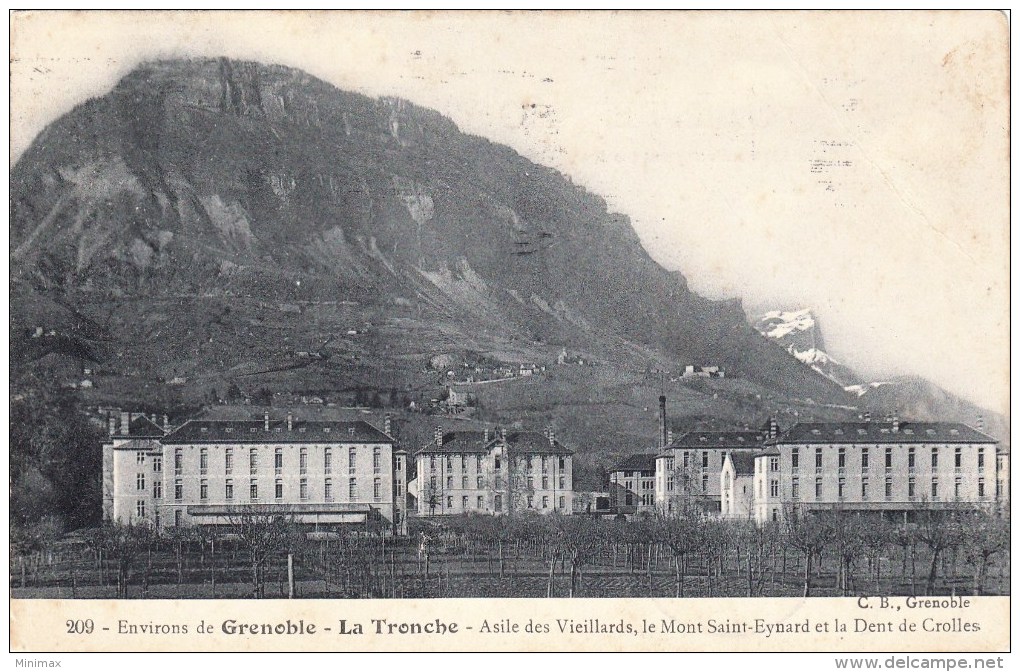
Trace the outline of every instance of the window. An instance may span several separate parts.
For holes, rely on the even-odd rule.
[[[201,476],[207,474],[208,470],[208,449],[204,447],[200,451],[200,463],[199,467]]]
[[[484,486],[484,477],[481,473],[476,476],[476,488],[481,490]]]
[[[702,493],[708,493],[708,474],[703,474],[702,477],[701,489]]]
[[[446,469],[447,473],[451,473],[453,469],[453,460],[452,456],[447,456],[446,463]]]
[[[978,479],[978,489],[977,493],[979,498],[985,498],[985,481],[983,477]]]
[[[914,499],[916,495],[916,489],[915,478],[912,476],[908,478],[908,498]]]
[[[463,475],[461,479],[461,488],[463,489],[467,489],[468,487],[468,477],[467,475]]]
[[[799,477],[793,477],[791,484],[791,498],[795,500],[799,499],[800,494],[799,491]]]
[[[822,480],[820,477],[816,477],[815,482],[814,495],[816,500],[821,499],[822,495]]]
[[[845,497],[846,477],[839,477],[838,482],[838,488],[837,495],[839,499],[843,499]]]
[[[960,472],[962,468],[962,447],[956,447],[954,453],[954,467],[956,472]]]
[[[502,498],[501,494],[494,494],[494,512],[502,512]]]
[[[175,475],[181,475],[183,471],[183,456],[182,449],[178,448],[174,452],[174,467]]]
[[[251,448],[249,451],[249,464],[250,474],[253,475],[257,473],[258,465],[258,453],[256,448]]]
[[[468,504],[468,500],[469,502],[468,496],[462,496],[462,502],[461,500],[462,510],[464,511],[468,510],[469,505]]]
[[[200,481],[200,499],[204,501],[208,499],[208,481],[204,479]]]
[[[548,472],[547,458],[546,454],[541,457],[541,470],[543,474]]]
[[[977,465],[978,471],[983,472],[985,467],[985,458],[984,447],[979,447],[977,455]]]
[[[690,456],[688,452],[684,452],[683,455],[683,470],[686,471],[689,469],[689,462],[690,462],[689,458]]]
[[[869,480],[867,476],[862,477],[861,486],[861,496],[862,500],[867,500],[869,492]]]
[[[775,472],[779,470],[779,457],[775,456],[769,458],[769,471]]]
[[[373,496],[375,501],[377,502],[381,501],[382,497],[382,482],[381,478],[375,478],[373,485]]]
[[[233,483],[231,479],[227,479],[225,485],[225,500],[232,500],[234,496],[234,490]]]
[[[354,475],[356,472],[356,465],[357,451],[356,447],[350,447],[348,452],[349,454],[349,474]],[[433,469],[434,467],[434,457],[433,459]]]
[[[331,448],[324,448],[324,473],[332,473],[332,453]]]
[[[915,456],[915,447],[909,447],[908,452],[908,470],[910,473],[914,473],[916,469]]]
[[[543,475],[542,478],[542,489],[549,489],[549,478],[547,475]]]
[[[820,473],[822,470],[822,449],[820,448],[816,448],[815,455],[815,469],[816,473]]]
[[[534,507],[534,497],[528,494],[527,499],[527,508],[529,509],[533,509]]]
[[[868,448],[862,448],[861,459],[862,471],[869,471],[869,452]]]
[[[559,509],[564,511],[565,507],[565,497],[560,495],[559,500]]]
[[[483,496],[478,496],[477,499],[476,504],[476,508],[480,510],[484,508],[484,500]]]
[[[961,497],[962,483],[962,477],[956,477],[954,481],[954,496],[957,500]]]
[[[499,456],[496,456],[494,460],[494,469],[498,471],[499,470],[501,469],[501,460]]]
[[[332,483],[332,479],[326,477],[324,484],[324,497],[325,501],[329,502],[333,501]]]
[[[892,497],[892,477],[886,477],[885,480],[885,490],[884,488],[885,499],[890,500]]]
[[[890,473],[892,469],[893,457],[892,447],[885,447],[885,471]]]
[[[708,451],[702,451],[702,469],[708,469],[709,465],[709,455]]]
[[[301,478],[299,484],[299,496],[301,500],[307,500],[309,497],[308,486],[308,482],[307,478]]]
[[[460,466],[460,470],[463,472],[467,471],[467,459],[466,455],[461,455]]]
[[[258,500],[258,486],[257,481],[251,479],[250,484],[250,499],[254,501],[254,500]]]
[[[376,446],[373,450],[373,473],[377,474],[381,473],[382,469],[381,454],[381,448]]]
[[[799,470],[799,449],[795,448],[791,450],[791,461],[792,469],[795,471]]]
[[[447,496],[446,501],[446,507],[448,510],[452,510],[453,506],[453,497],[451,496]]]
[[[349,498],[352,502],[357,499],[357,483],[355,478],[349,478]]]
[[[542,499],[542,508],[544,509],[548,509],[549,507],[549,497],[547,496],[543,496]]]
[[[845,473],[846,467],[846,448],[841,446],[838,450],[838,469],[840,473]]]
[[[281,474],[283,470],[283,451],[282,447],[276,447],[274,455],[274,472],[277,474]]]
[[[502,478],[498,473],[495,477],[495,487],[496,489],[500,489],[503,487],[503,483]]]
[[[431,455],[430,458],[430,469],[431,471],[435,471],[436,467],[436,459],[435,455]]]
[[[476,456],[475,465],[476,472],[480,473],[483,469],[483,457],[479,455]]]
[[[153,499],[162,499],[163,492],[163,485],[161,480],[155,479],[153,482]]]
[[[565,457],[560,457],[558,458],[559,462],[558,467],[561,471],[567,468],[565,467],[566,461]]]
[[[932,500],[938,500],[939,495],[938,494],[938,478],[933,477],[931,481],[931,496]]]
[[[145,459],[145,454],[142,452],[137,452],[136,455],[136,464],[140,466],[144,465]]]
[[[145,517],[145,500],[137,500],[136,507],[136,513],[139,518]]]
[[[158,473],[162,473],[162,456],[157,455],[153,457],[152,462],[153,472]]]
[[[447,476],[446,483],[446,489],[448,490],[452,490],[453,488],[453,476]]]
[[[174,490],[174,498],[179,501],[183,499],[183,481],[179,479],[175,481]]]
[[[136,477],[136,484],[137,488],[136,489],[143,492],[146,488],[145,473],[138,473]]]
[[[931,450],[931,469],[934,473],[938,468],[938,448],[934,446]]]
[[[307,448],[302,447],[299,452],[299,474],[303,475],[307,473],[308,461],[308,457]]]
[[[779,483],[778,479],[772,479],[770,482],[770,497],[775,498],[779,496]]]
[[[183,515],[181,509],[174,510],[174,527],[182,527],[182,521]]]
[[[227,448],[225,452],[225,474],[231,474],[233,469],[233,449]]]
[[[283,499],[283,483],[281,479],[276,479],[274,487],[274,495],[276,499]]]
[[[566,488],[565,480],[565,475],[561,473],[558,477],[558,486],[561,490]],[[672,475],[669,476],[670,480],[672,480]]]

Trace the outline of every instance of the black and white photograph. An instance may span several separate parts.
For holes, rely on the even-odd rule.
[[[248,600],[365,601],[483,599],[495,612],[479,629],[499,627],[498,606],[506,598],[574,598],[668,599],[680,609],[712,597],[720,610],[733,598],[827,598],[957,608],[968,599],[1010,595],[1009,228],[1009,22],[998,12],[55,12],[12,12],[10,68],[9,369],[10,594],[13,603],[50,600]],[[797,633],[798,622],[728,614],[723,633]],[[968,631],[965,609],[933,624],[924,637]],[[585,634],[613,633],[617,623],[594,621]]]

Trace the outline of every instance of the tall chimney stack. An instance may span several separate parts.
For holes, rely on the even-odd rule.
[[[287,427],[288,431],[292,431],[293,427],[293,414],[288,412],[287,417]]]
[[[489,429],[487,426],[486,428],[484,428],[483,441],[484,445],[489,443],[489,438],[490,434]]]
[[[555,432],[554,428],[550,424],[548,431],[548,439],[551,446],[555,446],[556,443]]]
[[[435,442],[437,448],[441,448],[443,444],[443,432],[441,427],[437,425],[435,428]]]
[[[779,429],[777,420],[772,416],[769,421],[769,438],[774,439],[778,437],[778,433]]]
[[[900,428],[900,421],[898,417],[898,409],[893,412],[892,418],[891,423],[892,421],[892,430],[894,433],[898,433]]]
[[[388,436],[392,436],[391,431],[392,426],[391,425],[391,416],[388,412],[384,417],[384,433],[388,435]]]
[[[982,414],[978,414],[977,419],[977,427],[976,427],[979,431],[984,432],[984,428],[985,428],[983,416]]]
[[[666,417],[666,395],[659,395],[659,449],[665,448],[668,442],[667,440]]]
[[[121,426],[120,431],[122,435],[127,435],[129,432],[129,428],[131,416],[130,412],[126,411],[121,411]]]
[[[668,429],[667,432],[667,445],[672,445],[674,438],[673,432],[672,429]]]
[[[270,427],[270,419],[269,412],[267,411],[265,412],[264,413],[264,431],[269,431]]]
[[[163,416],[163,430],[166,434],[170,432],[170,426],[168,416],[169,415],[165,414]]]

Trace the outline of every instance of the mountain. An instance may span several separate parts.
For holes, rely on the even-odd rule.
[[[844,388],[860,385],[862,381],[852,370],[838,362],[826,353],[822,334],[816,318],[809,308],[791,311],[769,311],[754,321],[754,328],[764,336],[778,343],[799,361]]]

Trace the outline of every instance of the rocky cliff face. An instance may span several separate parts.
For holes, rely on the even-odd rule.
[[[320,314],[308,311],[274,322],[262,314],[240,315],[244,299],[269,305],[335,302],[357,306],[360,313],[347,321],[411,322],[425,330],[383,332],[357,352],[360,361],[382,356],[410,338],[418,355],[436,349],[434,335],[478,351],[503,351],[514,338],[521,344],[567,343],[608,360],[714,363],[769,389],[819,400],[845,400],[841,387],[809,370],[750,328],[736,302],[712,302],[691,293],[681,275],[661,269],[646,253],[625,217],[607,212],[605,201],[505,147],[462,133],[442,115],[397,99],[373,99],[342,91],[293,69],[221,60],[153,62],[129,74],[107,95],[84,103],[45,130],[14,168],[11,181],[12,325],[27,330],[39,322],[53,324],[112,368],[139,367],[147,357],[160,374],[232,370],[313,332],[327,341],[336,334],[322,327]]]

